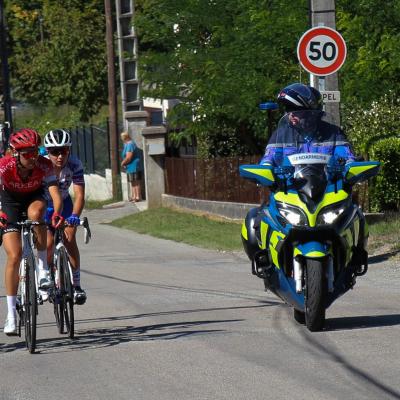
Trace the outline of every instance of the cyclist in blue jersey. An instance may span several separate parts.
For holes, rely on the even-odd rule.
[[[87,296],[80,283],[80,254],[76,240],[76,234],[77,226],[80,222],[80,216],[84,207],[85,201],[85,187],[83,167],[81,161],[70,154],[71,142],[71,134],[66,130],[60,129],[56,129],[47,133],[44,140],[44,145],[48,153],[48,157],[53,164],[58,180],[58,185],[63,201],[64,208],[62,214],[68,224],[65,228],[65,245],[69,254],[72,269],[74,292],[74,303],[80,305],[86,302]],[[47,238],[48,258],[48,262],[51,263],[53,251],[54,239],[54,230],[49,227]],[[46,218],[52,215],[53,209],[51,198],[47,196],[48,205]],[[71,184],[74,196],[73,202],[69,192]]]

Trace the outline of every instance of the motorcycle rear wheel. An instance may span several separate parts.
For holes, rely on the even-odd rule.
[[[323,330],[325,319],[327,288],[327,280],[325,274],[323,262],[313,259],[307,259],[305,275],[305,322],[308,329],[313,332]]]

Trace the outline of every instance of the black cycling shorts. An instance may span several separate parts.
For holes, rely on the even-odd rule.
[[[3,234],[10,232],[17,232],[21,230],[21,228],[15,225],[12,225],[13,222],[19,222],[26,218],[23,217],[23,213],[27,213],[28,206],[34,201],[39,200],[46,202],[44,195],[44,190],[45,189],[41,188],[31,193],[20,193],[10,192],[1,188],[0,191],[0,208],[7,216],[8,226],[3,230]]]

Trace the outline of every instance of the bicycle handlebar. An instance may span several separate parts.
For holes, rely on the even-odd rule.
[[[84,229],[84,242],[85,244],[89,243],[89,242],[91,238],[91,232],[88,219],[87,217],[82,218],[84,219],[80,219],[80,221],[78,225],[72,225],[68,224],[66,220],[64,222],[58,229],[62,229],[62,231],[65,227],[82,226]],[[50,223],[49,226],[51,226]]]

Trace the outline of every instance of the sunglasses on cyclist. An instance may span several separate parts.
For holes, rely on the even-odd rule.
[[[58,157],[60,155],[67,155],[69,151],[69,148],[67,147],[63,147],[59,148],[52,148],[48,149],[48,153],[53,156],[57,156]]]
[[[20,151],[19,150],[19,154],[25,158],[26,159],[30,159],[36,157],[38,154],[38,149],[36,148],[32,149],[28,149]]]

